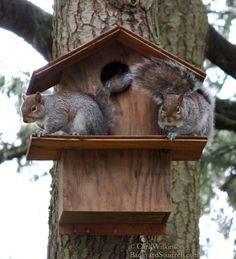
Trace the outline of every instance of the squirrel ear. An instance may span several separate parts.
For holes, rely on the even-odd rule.
[[[183,101],[184,95],[180,95],[178,98],[178,103],[181,107]]]
[[[162,104],[165,98],[164,99],[164,94],[160,93],[156,94],[153,96],[154,101],[158,104],[156,105],[158,105]]]
[[[23,101],[25,101],[27,99],[27,95],[26,94],[22,94]]]
[[[35,95],[35,100],[37,103],[41,103],[42,101],[42,96],[40,92],[37,92]]]

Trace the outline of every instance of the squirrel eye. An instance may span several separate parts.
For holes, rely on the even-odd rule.
[[[35,112],[37,109],[36,105],[33,105],[31,108],[31,112]]]
[[[180,113],[180,107],[178,105],[176,108],[176,112],[179,113]]]

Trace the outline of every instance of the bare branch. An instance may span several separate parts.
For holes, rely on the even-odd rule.
[[[17,158],[19,162],[26,154],[30,139],[29,137],[32,132],[32,127],[28,126],[24,126],[23,128],[22,126],[17,134],[17,140],[20,140],[21,144],[16,146],[14,143],[10,143],[0,140],[0,164],[4,162],[4,161],[11,160],[15,158]]]
[[[217,129],[222,130],[228,130],[236,132],[236,112],[235,114],[236,106],[236,102],[232,102],[228,100],[222,100],[218,99],[216,100],[215,119],[215,125]]]
[[[208,41],[208,45],[207,49],[206,56],[210,61],[219,67],[226,73],[236,79],[236,46],[232,44],[229,42],[216,31],[213,27],[213,26],[209,25]]]
[[[4,162],[4,161],[11,160],[14,158],[18,158],[19,159],[23,157],[26,153],[27,149],[27,147],[26,145],[22,145],[20,146],[16,146],[18,147],[13,146],[9,148],[4,148],[0,150],[0,164]]]
[[[40,8],[34,5],[30,2],[25,0],[0,0],[0,26],[5,29],[9,30],[21,37],[34,47],[37,51],[43,55],[46,60],[52,60],[52,38],[51,34],[52,30],[52,15],[44,11]]]

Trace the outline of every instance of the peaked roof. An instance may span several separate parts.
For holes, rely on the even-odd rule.
[[[28,88],[27,94],[32,94],[38,91],[41,92],[59,83],[62,71],[66,68],[89,56],[93,53],[98,51],[107,43],[117,41],[141,54],[142,56],[147,57],[156,57],[164,59],[165,58],[171,59],[181,64],[190,70],[194,73],[196,77],[203,81],[205,77],[205,73],[204,72],[185,61],[145,39],[132,32],[124,27],[118,26],[102,34],[94,39],[83,45],[58,58],[50,62],[45,66],[39,69],[34,71],[31,77]]]

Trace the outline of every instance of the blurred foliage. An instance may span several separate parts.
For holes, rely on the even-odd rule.
[[[228,176],[226,178],[224,184],[222,184],[221,188],[220,186],[221,190],[222,190],[227,192],[229,197],[229,201],[233,208],[236,209],[236,172],[234,167],[234,172]]]
[[[22,124],[19,128],[17,125],[15,129],[16,135],[15,139],[11,140],[3,140],[3,132],[0,132],[0,163],[4,162],[4,161],[13,159],[13,158],[17,159],[18,163],[19,170],[21,166],[28,164],[24,159],[25,154],[29,139],[30,132],[32,132],[32,126],[27,126]],[[22,77],[6,79],[4,76],[0,76],[0,94],[7,98],[11,100],[12,105],[15,105],[17,114],[20,118],[20,108],[22,101],[22,92],[28,82],[29,77],[29,73],[23,73]]]
[[[228,38],[233,20],[236,18],[236,5],[235,0],[228,0],[224,1],[218,0],[202,0],[205,5],[207,9],[209,19],[213,18],[214,19],[215,23],[212,23],[212,20],[210,20],[210,22],[217,30],[219,32],[226,38]]]
[[[6,95],[7,97],[15,100],[15,105],[16,109],[18,112],[18,114],[20,110],[20,106],[22,102],[22,94],[26,88],[27,83],[28,85],[30,75],[28,72],[24,72],[21,77],[13,77],[7,80],[4,76],[0,76],[0,93]]]
[[[215,186],[228,193],[229,202],[232,207],[236,209],[236,191],[235,168],[236,164],[235,160],[236,152],[236,133],[232,132],[221,131],[216,133],[213,140],[206,150],[201,163],[203,173],[201,189],[202,193],[202,211],[206,212],[209,207],[210,201],[215,195],[214,188]],[[226,0],[225,2],[217,0],[205,0],[203,1],[207,8],[209,21],[226,39],[229,39],[230,33],[232,30],[232,26],[235,21],[236,15],[236,2],[233,0]],[[206,84],[213,89],[215,93],[218,93],[224,85],[228,77],[223,71],[207,60],[206,60],[204,65],[208,75],[209,75],[206,80]],[[214,72],[214,76],[210,76],[213,74]]]
[[[201,178],[202,202],[202,206],[203,212],[209,212],[209,205],[210,201],[215,195],[214,191],[214,187],[218,187],[222,190],[227,191],[229,198],[230,205],[236,210],[236,190],[235,186],[236,182],[236,137],[235,133],[227,131],[216,131],[214,138],[209,146],[207,147],[201,160],[202,175]]]
[[[208,214],[213,221],[217,222],[219,232],[223,234],[226,240],[229,236],[231,231],[234,230],[233,226],[235,223],[234,213],[227,213],[224,208],[217,209],[211,205],[211,201],[218,199],[219,190],[226,192],[228,197],[228,203],[234,211],[236,208],[236,133],[227,131],[216,131],[214,137],[214,138],[205,150],[201,162],[201,190],[202,214]],[[203,0],[203,2],[207,8],[209,23],[225,38],[229,40],[232,32],[235,31],[235,27],[236,17],[236,4],[235,0],[228,0],[224,1],[218,0]],[[205,82],[216,94],[222,89],[229,78],[229,76],[209,61],[205,60],[204,66],[208,75]],[[202,251],[207,257],[208,248],[201,247]],[[236,258],[236,238],[235,243],[234,258]],[[212,211],[214,210],[215,217],[212,218]],[[235,88],[235,84],[231,86]]]
[[[230,205],[236,208],[235,194],[234,190],[235,182],[235,139],[236,135],[232,132],[217,132],[210,146],[208,146],[201,163],[203,172],[202,181],[202,207],[206,211],[210,201],[214,196],[213,185],[217,185],[222,190],[227,192],[229,196]],[[231,0],[225,1],[225,5],[220,0],[214,0],[210,1],[206,0],[204,2],[207,8],[209,20],[209,22],[228,40],[232,25],[232,24],[236,16],[236,10],[235,1]],[[228,77],[223,71],[216,67],[206,59],[205,68],[209,75],[206,80],[206,84],[212,88],[216,93],[220,91]],[[219,12],[219,2],[221,2],[221,8]],[[209,76],[214,72],[214,76]]]

